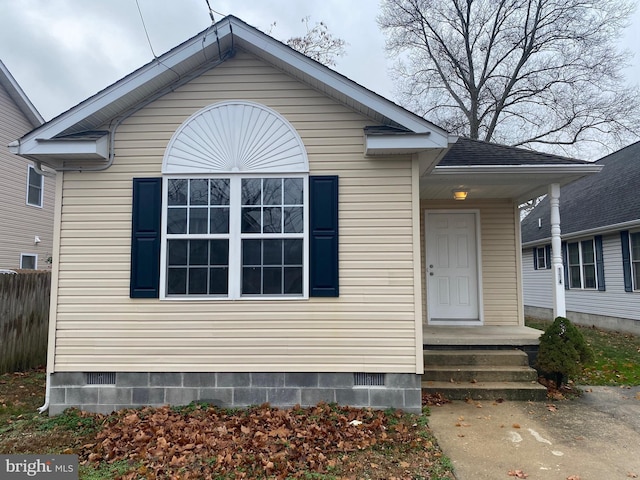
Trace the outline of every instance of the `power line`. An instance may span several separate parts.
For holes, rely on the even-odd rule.
[[[209,11],[209,14],[213,25],[215,23],[214,12],[222,17],[226,16],[224,14],[213,9],[211,7],[209,0],[205,0],[206,3]]]
[[[154,51],[149,35],[147,29],[141,9],[138,0],[135,0],[136,2],[137,7],[141,20],[146,37],[151,51],[155,59],[157,59],[158,58]]]

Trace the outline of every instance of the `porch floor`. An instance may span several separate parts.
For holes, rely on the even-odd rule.
[[[540,336],[543,332],[539,330],[524,326],[472,326],[468,327],[460,326],[437,326],[423,325],[423,344],[425,347],[432,346],[462,346],[466,347],[481,346],[515,346],[538,345]]]

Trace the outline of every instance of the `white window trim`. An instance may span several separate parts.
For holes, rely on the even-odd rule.
[[[567,267],[569,270],[569,289],[574,290],[587,290],[589,291],[598,290],[600,281],[598,274],[597,255],[595,242],[595,238],[592,237],[569,242],[567,244]],[[595,287],[585,287],[584,272],[585,262],[584,264],[583,258],[582,243],[589,240],[592,244],[594,257],[593,264],[585,264],[594,266],[595,282]],[[571,285],[571,272],[570,267],[572,266],[570,263],[569,245],[578,243],[580,279],[580,287],[575,287]],[[572,265],[576,266],[577,264]]]
[[[640,258],[634,260],[633,253],[633,245],[632,238],[633,234],[638,234],[640,231],[631,231],[628,238],[629,244],[629,261],[631,272],[631,283],[633,292],[640,292],[640,282],[637,281],[634,275],[634,263],[640,263]]]
[[[30,186],[29,179],[32,171],[37,174],[34,165],[28,165],[28,168],[26,182],[26,205],[35,207],[39,208],[43,208],[44,198],[44,176],[40,174],[41,185],[40,190],[39,204],[29,203],[29,192]]]
[[[38,266],[38,254],[32,253],[21,253],[20,256],[20,269],[24,269],[23,264],[23,259],[26,257],[33,257],[35,258],[34,263],[34,270],[37,270]]]
[[[547,270],[547,268],[549,260],[547,257],[547,251],[546,246],[541,246],[543,247],[533,247],[535,248],[536,260],[537,270]],[[540,266],[540,258],[538,254],[539,250],[542,250],[543,254],[544,262],[544,266]]]
[[[231,300],[268,301],[291,301],[308,300],[309,295],[309,173],[243,173],[239,174],[197,174],[163,175],[162,196],[160,285],[160,300],[173,301],[227,301]],[[303,178],[303,212],[304,216],[303,233],[299,238],[303,238],[303,290],[302,295],[241,295],[241,276],[242,262],[240,246],[242,238],[246,238],[241,233],[241,194],[240,181],[246,178]],[[167,241],[168,237],[166,232],[168,205],[168,180],[181,179],[193,179],[226,178],[230,179],[229,226],[229,234],[218,235],[212,234],[193,235],[188,234],[178,235],[173,234],[170,238],[201,239],[229,238],[229,263],[228,296],[218,295],[189,295],[169,296],[166,291],[167,275]],[[256,234],[254,238],[258,239],[277,238],[283,238],[282,234]]]

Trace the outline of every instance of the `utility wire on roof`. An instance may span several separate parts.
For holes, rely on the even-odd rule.
[[[226,16],[220,12],[213,10],[211,7],[209,0],[205,0],[206,3],[209,11],[209,15],[213,24],[215,23],[214,12],[222,17]]]
[[[148,32],[144,19],[139,3],[139,0],[135,0],[136,4],[140,17],[146,37],[152,54],[155,60],[165,67],[170,70],[176,75],[179,80],[181,75],[173,69],[162,62],[155,53]]]
[[[157,59],[158,58],[154,51],[149,35],[147,29],[141,9],[138,0],[136,0],[136,4],[141,20],[146,37],[151,51],[155,59]]]

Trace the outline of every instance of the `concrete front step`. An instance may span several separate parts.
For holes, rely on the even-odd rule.
[[[456,365],[515,366],[528,366],[528,357],[526,353],[521,350],[515,349],[509,349],[505,350],[425,350],[423,354],[425,367],[432,365],[447,365],[451,366]]]
[[[457,350],[428,350],[424,352],[424,373],[422,377],[422,390],[426,393],[439,393],[450,399],[463,399],[494,400],[498,399],[511,400],[545,400],[547,389],[537,382],[537,372],[529,366],[527,353],[517,349],[491,350]]]
[[[478,366],[469,366],[465,365],[453,366],[441,366],[425,365],[425,369],[423,379],[430,381],[445,382],[470,382],[474,381],[479,382],[528,382],[537,381],[537,372],[533,369],[527,366],[488,366],[484,365]]]
[[[460,383],[442,382],[422,381],[422,391],[425,393],[438,393],[451,400],[464,400],[468,399],[479,400],[500,400],[523,401],[541,401],[546,399],[547,389],[543,386],[536,382],[494,382]]]

